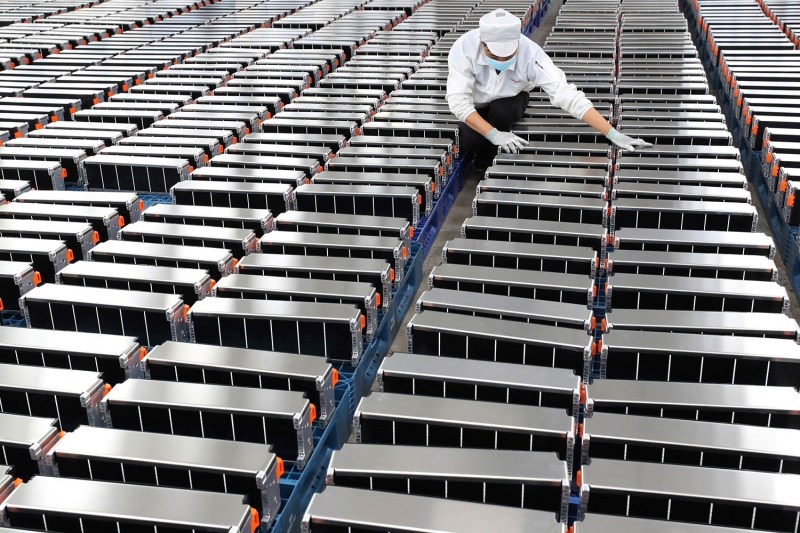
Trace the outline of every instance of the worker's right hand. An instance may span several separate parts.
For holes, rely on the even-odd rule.
[[[528,141],[519,137],[513,133],[500,131],[494,128],[485,135],[485,137],[488,141],[499,147],[504,151],[508,153],[517,153],[526,145],[528,145]]]
[[[642,148],[649,148],[653,146],[652,144],[645,141],[643,139],[633,138],[621,133],[612,127],[606,136],[615,146],[623,150],[632,151]]]

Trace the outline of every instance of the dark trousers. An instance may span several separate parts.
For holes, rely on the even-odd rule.
[[[530,96],[526,90],[515,96],[493,100],[488,106],[477,109],[478,114],[499,131],[510,131],[513,124],[523,116],[528,104]],[[461,151],[471,158],[470,154],[475,156],[474,167],[479,168],[487,168],[492,162],[498,151],[498,147],[487,140],[481,135],[462,123],[459,130]]]

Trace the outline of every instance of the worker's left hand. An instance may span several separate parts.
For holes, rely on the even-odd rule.
[[[652,144],[645,141],[643,139],[630,137],[621,133],[612,127],[606,137],[619,148],[629,151],[635,151],[639,148],[648,148],[653,146]]]

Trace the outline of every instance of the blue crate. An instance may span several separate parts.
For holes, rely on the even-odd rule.
[[[2,320],[2,326],[9,327],[27,327],[26,321],[24,317],[21,312],[13,310],[9,310],[0,312],[0,317]]]
[[[145,208],[151,207],[151,206],[159,204],[172,204],[174,199],[169,195],[164,195],[154,194],[140,193],[139,195],[140,199],[144,202]]]
[[[438,198],[434,202],[430,214],[420,219],[414,233],[413,241],[420,244],[422,249],[422,254],[426,256],[437,236],[464,183],[472,168],[471,164],[462,157],[455,161],[454,168]]]
[[[327,466],[333,451],[340,448],[350,437],[352,418],[359,401],[370,389],[380,364],[386,355],[403,317],[413,302],[413,297],[422,283],[422,267],[425,257],[420,244],[412,241],[409,261],[403,281],[393,292],[392,303],[388,312],[381,317],[375,336],[364,352],[357,367],[343,364],[338,367],[340,380],[335,389],[336,397],[336,408],[327,426],[314,428],[314,451],[304,470],[300,471],[292,466],[280,480],[282,507],[269,533],[285,533],[299,531],[302,515],[314,493],[321,491],[324,485]]]

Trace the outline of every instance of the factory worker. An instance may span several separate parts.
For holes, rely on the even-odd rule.
[[[591,102],[574,85],[567,82],[564,74],[538,45],[521,34],[521,20],[505,10],[498,9],[481,17],[478,29],[467,32],[454,43],[448,58],[447,100],[452,113],[461,121],[460,134],[462,150],[475,155],[475,168],[482,169],[488,168],[499,149],[514,154],[529,143],[510,131],[513,123],[522,117],[529,102],[529,91],[538,86],[549,95],[552,104],[563,109],[603,134],[620,149],[631,150],[652,146],[641,139],[635,139],[618,132],[594,108]]]

